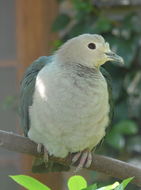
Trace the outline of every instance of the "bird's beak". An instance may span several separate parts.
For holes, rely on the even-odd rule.
[[[124,62],[123,58],[114,53],[115,52],[110,51],[110,52],[105,53],[107,57],[108,60],[111,61],[119,63],[124,64]]]

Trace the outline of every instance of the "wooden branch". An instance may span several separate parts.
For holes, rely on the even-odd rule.
[[[93,159],[91,166],[87,169],[92,170],[94,170],[100,172],[102,172],[106,174],[116,178],[123,179],[130,177],[135,177],[133,181],[134,184],[141,187],[141,168],[138,168],[132,165],[119,160],[118,160],[104,156],[94,154]],[[37,144],[36,144],[29,139],[13,133],[2,131],[0,129],[0,145],[1,147],[11,151],[20,152],[18,153],[23,153],[35,156],[40,156],[37,152]],[[50,159],[59,163],[61,163],[65,165],[70,165],[72,157],[71,155],[64,159],[56,158],[51,156]]]

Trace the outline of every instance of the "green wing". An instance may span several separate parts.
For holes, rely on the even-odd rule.
[[[29,106],[31,106],[33,102],[33,97],[35,86],[36,78],[40,70],[47,64],[51,63],[53,59],[53,56],[46,57],[44,56],[38,59],[31,64],[26,71],[24,76],[21,82],[20,97],[20,104],[19,111],[21,119],[21,125],[24,131],[25,136],[27,136],[30,126],[29,110]],[[32,171],[35,173],[45,173],[51,171],[65,171],[69,170],[69,167],[67,166],[50,161],[48,162],[48,166],[45,165],[44,159],[39,157],[40,158],[36,158],[34,162],[32,167]]]
[[[110,110],[109,115],[110,121],[109,125],[110,125],[113,119],[114,111],[114,106],[112,94],[112,80],[110,74],[102,67],[101,66],[100,70],[104,77],[107,83],[109,96],[109,100]]]
[[[30,127],[29,110],[29,106],[33,105],[32,104],[33,96],[35,85],[36,78],[38,74],[39,71],[47,64],[51,62],[52,62],[52,56],[46,57],[47,56],[43,56],[34,61],[28,68],[25,73],[23,78],[21,82],[20,91],[20,101],[19,112],[21,120],[21,125],[24,131],[25,136],[27,136],[28,131]]]

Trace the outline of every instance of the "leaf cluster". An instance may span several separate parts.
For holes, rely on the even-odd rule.
[[[121,183],[117,182],[114,183],[114,184],[103,187],[98,188],[96,183],[89,186],[87,185],[87,181],[81,176],[72,176],[68,181],[68,190],[124,190],[128,184],[133,178],[133,177],[123,180]],[[10,176],[13,180],[22,186],[29,190],[51,190],[51,189],[40,182],[36,179],[32,177],[25,175],[17,175],[15,176]]]

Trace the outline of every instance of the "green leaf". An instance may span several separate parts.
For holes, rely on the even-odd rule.
[[[29,190],[38,190],[36,189],[41,190],[51,190],[51,189],[43,184],[37,180],[29,176],[23,175],[17,175],[15,176],[10,176],[12,179],[22,186],[28,189]]]
[[[85,179],[81,176],[77,175],[70,177],[68,181],[68,186],[69,190],[81,190],[87,187],[87,183]]]
[[[86,23],[78,22],[75,24],[74,25],[71,29],[69,33],[69,38],[71,38],[81,34],[85,33],[86,27],[85,28]]]
[[[54,46],[53,50],[55,50],[59,48],[63,43],[63,41],[59,40],[55,40],[53,43],[53,48]]]
[[[89,13],[93,10],[93,6],[91,2],[91,0],[84,1],[82,0],[72,0],[72,1],[74,8],[78,11],[76,12],[83,11],[83,14],[85,12]]]
[[[114,126],[115,130],[120,133],[123,134],[127,135],[136,134],[138,131],[138,126],[137,125],[134,121],[130,120],[125,120],[121,121],[117,124]]]
[[[109,30],[112,28],[112,24],[110,20],[108,18],[104,17],[99,17],[97,21],[96,20],[95,28],[95,32],[100,33],[111,31]]]
[[[69,31],[69,33],[67,37],[70,38],[74,37],[81,34],[88,33],[94,33],[94,23],[93,19],[87,16],[85,16],[85,18],[81,20],[82,19],[78,19],[78,21],[73,25]]]
[[[116,188],[119,184],[119,182],[115,182],[114,184],[110,185],[100,188],[96,189],[99,190],[112,190]]]
[[[52,26],[52,30],[55,32],[56,32],[63,29],[68,25],[70,21],[70,17],[66,14],[60,14],[56,19],[53,24]]]
[[[116,149],[122,149],[125,145],[125,140],[123,136],[115,131],[116,130],[111,130],[108,135],[107,135],[105,140],[106,140],[107,143],[111,146]]]
[[[122,181],[122,182],[119,186],[114,189],[116,190],[124,190],[127,185],[132,181],[134,177],[129,177],[131,178],[128,178]]]

